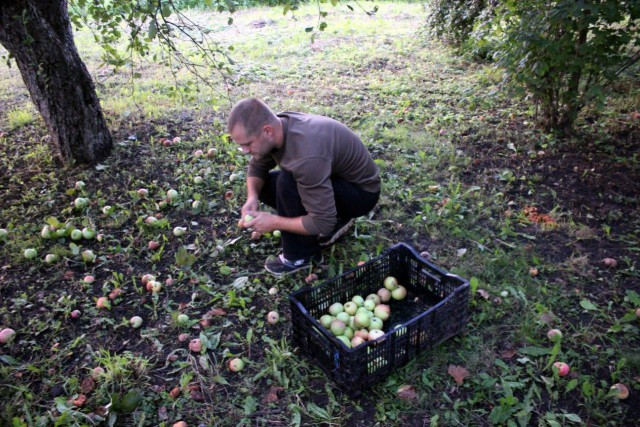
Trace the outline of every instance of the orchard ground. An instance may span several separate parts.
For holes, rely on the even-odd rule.
[[[100,164],[84,167],[58,165],[49,153],[47,133],[30,103],[16,68],[0,67],[0,227],[9,231],[0,245],[0,326],[18,332],[12,344],[0,346],[0,425],[98,424],[109,416],[120,425],[171,425],[181,419],[192,425],[632,425],[640,423],[639,293],[640,101],[637,81],[626,79],[612,88],[603,111],[584,110],[573,138],[558,140],[534,127],[535,108],[518,101],[495,68],[458,57],[423,32],[424,10],[420,4],[382,3],[373,17],[343,8],[328,8],[328,29],[312,38],[303,28],[317,23],[317,8],[302,8],[293,19],[278,9],[254,9],[237,13],[231,27],[224,16],[200,14],[196,17],[210,24],[222,43],[232,43],[240,68],[221,90],[230,100],[205,88],[187,93],[185,102],[170,96],[173,83],[163,68],[147,63],[136,69],[142,76],[130,86],[127,73],[114,75],[99,63],[99,51],[87,33],[78,33],[78,45],[95,79],[116,143],[112,156]],[[325,253],[325,262],[317,268],[278,280],[262,269],[265,257],[278,252],[278,239],[269,235],[253,241],[250,232],[238,228],[247,160],[224,135],[224,121],[233,101],[249,95],[262,97],[277,110],[296,110],[329,115],[348,124],[361,135],[382,171],[384,189],[379,207]],[[472,281],[471,319],[465,331],[386,377],[356,401],[345,396],[292,344],[288,293],[308,285],[304,279],[314,272],[317,284],[374,257],[398,241],[429,252],[435,263]],[[41,238],[41,230],[48,224],[95,228],[101,239]],[[149,293],[140,279],[150,273],[163,285],[160,293]],[[631,392],[626,400],[616,399],[609,390],[614,383],[625,383]],[[559,378],[550,367],[559,360],[570,364],[570,374]],[[245,362],[242,371],[231,373],[226,363],[237,356]],[[560,329],[564,337],[555,345],[545,336],[550,328]],[[78,196],[89,199],[88,207],[77,210],[73,203]],[[188,351],[191,339],[201,339],[202,352]],[[98,258],[84,263],[80,254],[89,248]],[[135,330],[129,323],[131,316],[141,316],[144,324]],[[95,307],[99,297],[109,298],[110,310]],[[270,310],[281,314],[277,325],[266,322]],[[175,189],[180,196],[164,204],[168,189]],[[26,248],[37,249],[34,261],[23,257]],[[43,262],[49,252],[59,256],[53,265]],[[187,228],[183,236],[173,235],[174,227]],[[186,83],[190,76],[178,73],[179,82]]]

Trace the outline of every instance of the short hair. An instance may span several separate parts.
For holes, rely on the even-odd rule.
[[[227,123],[227,131],[231,132],[238,124],[243,126],[247,135],[255,135],[261,131],[262,127],[266,124],[275,125],[278,119],[275,113],[261,100],[257,98],[245,98],[235,104],[230,113]]]

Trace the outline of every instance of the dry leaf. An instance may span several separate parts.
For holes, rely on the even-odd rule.
[[[448,374],[452,376],[458,385],[462,385],[463,382],[465,378],[469,376],[469,372],[463,367],[462,366],[450,365],[448,368]]]
[[[175,386],[169,393],[172,398],[175,399],[180,395],[181,390],[179,386]]]
[[[81,394],[77,397],[77,398],[72,400],[72,404],[77,407],[82,407],[86,402],[87,398],[85,395]]]
[[[89,377],[87,377],[82,381],[81,386],[81,392],[84,394],[88,394],[92,391],[93,391],[95,387],[95,383],[93,379]]]
[[[476,293],[486,300],[490,299],[489,298],[489,295],[487,291],[483,289],[478,289]]]
[[[223,309],[217,308],[213,308],[207,313],[211,316],[223,316],[227,314],[225,310]]]
[[[166,406],[161,406],[158,410],[158,416],[159,420],[164,421],[168,420],[169,418]]]
[[[261,403],[263,404],[272,403],[279,401],[280,397],[279,399],[278,393],[284,391],[283,387],[276,386],[272,386],[265,396],[263,398]]]
[[[400,399],[409,401],[417,398],[417,394],[416,390],[414,386],[405,384],[405,385],[400,386],[397,391],[397,395]]]
[[[310,284],[318,280],[318,276],[314,273],[311,273],[305,278],[305,282],[308,284]]]

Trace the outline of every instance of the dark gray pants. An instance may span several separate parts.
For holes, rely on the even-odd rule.
[[[297,217],[306,215],[307,213],[301,201],[296,182],[291,174],[284,171],[278,170],[271,172],[259,196],[260,201],[276,209],[278,215],[285,217]],[[338,178],[331,178],[334,192],[338,220],[346,220],[365,215],[372,210],[378,201],[380,193],[371,193],[363,190],[357,185]],[[289,260],[295,260],[320,255],[321,250],[316,236],[309,236],[296,234],[283,231],[281,238],[284,256]]]

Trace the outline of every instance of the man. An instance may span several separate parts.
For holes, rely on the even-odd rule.
[[[260,99],[248,98],[240,101],[234,106],[228,119],[228,133],[245,154],[251,155],[247,176],[247,199],[242,208],[242,219],[249,215],[254,219],[240,222],[241,226],[263,233],[280,230],[283,252],[277,257],[270,256],[265,263],[266,270],[277,276],[296,271],[322,261],[321,247],[329,245],[347,231],[356,218],[370,212],[378,202],[381,186],[378,168],[359,137],[343,124],[327,117],[296,112],[284,112],[276,114]],[[273,207],[277,214],[259,211],[260,201]]]

